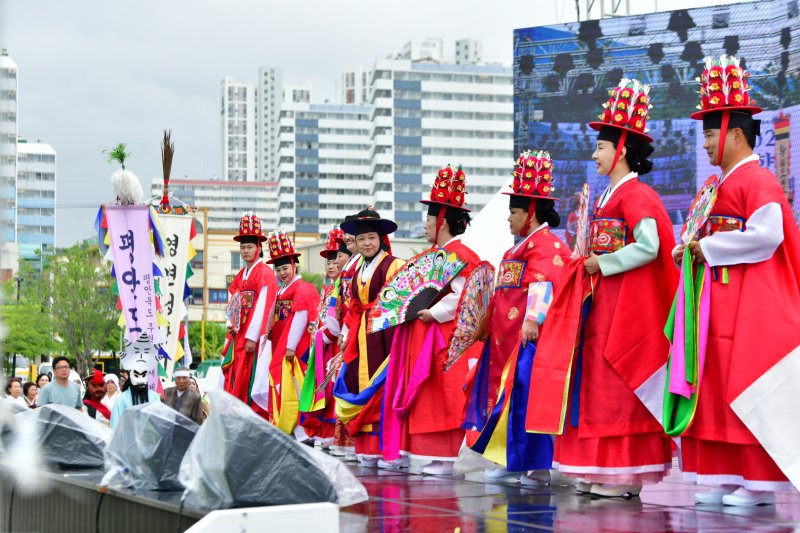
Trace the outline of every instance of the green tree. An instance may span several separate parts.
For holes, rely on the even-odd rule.
[[[320,274],[308,272],[301,273],[301,278],[306,281],[315,285],[318,291],[322,289],[323,284],[324,280],[324,275]]]
[[[224,346],[226,334],[226,328],[224,324],[213,322],[205,322],[205,359],[220,359]],[[194,358],[197,359],[202,357],[202,338],[201,334],[202,326],[202,322],[194,322],[189,325],[188,333],[190,349]]]
[[[45,359],[59,346],[54,338],[47,307],[48,299],[47,285],[43,282],[44,276],[26,261],[22,261],[15,279],[7,281],[3,288],[3,299],[4,303],[0,309],[0,316],[5,327],[6,335],[3,344],[3,363],[8,375],[14,375],[14,356],[22,356],[33,362],[38,358]]]
[[[51,314],[55,331],[62,340],[67,356],[75,358],[77,371],[84,376],[92,365],[92,355],[108,347],[111,338],[116,338],[118,314],[116,307],[117,298],[112,291],[113,280],[110,276],[110,266],[103,259],[97,246],[85,242],[60,251],[50,258],[46,270],[50,283],[51,305]]]

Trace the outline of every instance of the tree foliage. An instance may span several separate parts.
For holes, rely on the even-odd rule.
[[[222,351],[224,347],[226,332],[226,328],[224,324],[213,322],[205,322],[205,359],[220,359]],[[194,358],[198,358],[202,357],[202,338],[201,334],[202,326],[202,322],[194,322],[189,325],[188,337],[189,335],[189,344]]]
[[[96,245],[81,243],[60,251],[50,259],[45,273],[49,278],[51,294],[51,314],[54,330],[62,340],[66,356],[75,358],[77,371],[84,376],[92,365],[92,355],[101,350],[114,346],[113,340],[118,335],[117,322],[119,316],[116,307],[117,298],[112,291],[113,280],[110,276],[110,267],[103,259]]]
[[[5,338],[3,342],[3,364],[8,375],[14,375],[15,356],[23,356],[33,363],[37,358],[44,359],[58,348],[58,343],[53,337],[51,322],[48,316],[48,289],[41,274],[27,262],[23,261],[15,279],[6,283],[3,288],[3,303],[0,313],[5,330]]]

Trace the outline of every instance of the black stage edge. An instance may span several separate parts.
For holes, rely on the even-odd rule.
[[[5,472],[0,472],[0,521],[0,531],[13,532],[56,532],[60,533],[121,532],[184,532],[207,513],[180,507],[182,491],[161,492],[103,488],[99,485],[105,471],[92,469],[39,473],[49,482],[45,491],[34,495],[23,494],[16,490],[13,479]]]

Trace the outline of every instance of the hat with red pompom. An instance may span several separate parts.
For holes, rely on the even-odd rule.
[[[294,245],[283,230],[279,230],[270,233],[268,238],[269,258],[266,262],[278,266],[282,264],[288,264],[300,256],[301,254],[295,251]]]
[[[266,241],[267,237],[263,234],[261,221],[254,213],[245,213],[240,220],[239,227],[239,231],[237,235],[232,238],[236,241],[241,242],[260,243]]]
[[[339,228],[333,228],[328,232],[326,244],[323,250],[319,251],[321,256],[326,259],[335,259],[340,248],[340,244],[344,243],[344,232]]]
[[[470,210],[464,206],[466,197],[466,176],[460,164],[454,170],[449,164],[439,170],[432,186],[429,199],[419,201],[422,203],[428,205],[428,215],[433,216],[438,216],[442,206],[462,212],[469,212]]]
[[[512,191],[503,193],[512,197],[510,201],[511,207],[519,207],[528,209],[531,199],[540,199],[559,200],[551,194],[555,191],[553,173],[554,167],[549,152],[541,150],[530,150],[521,153],[515,165],[513,176]]]
[[[648,135],[647,122],[649,115],[649,110],[652,106],[649,95],[650,86],[635,79],[622,78],[616,88],[609,91],[609,99],[603,104],[604,112],[598,116],[599,120],[588,123],[590,127],[601,132],[601,137],[605,134],[608,138],[599,140],[610,140],[617,143],[623,132],[634,135],[650,143],[654,140]]]

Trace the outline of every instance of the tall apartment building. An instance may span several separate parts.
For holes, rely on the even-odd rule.
[[[224,232],[233,232],[238,230],[239,221],[244,212],[251,211],[260,217],[264,231],[276,229],[278,208],[276,194],[277,182],[179,179],[172,178],[169,184],[170,195],[192,206],[209,209],[208,220],[208,230]],[[163,185],[160,180],[153,180],[151,187],[151,196],[161,196]]]
[[[222,82],[221,120],[222,140],[222,178],[226,180],[241,181],[256,181],[256,86],[250,83],[239,82],[230,77],[225,77]]]
[[[369,104],[370,100],[369,89],[369,83],[371,76],[371,72],[360,65],[356,68],[342,73],[341,78],[341,87],[340,102],[344,104],[365,105]]]
[[[256,169],[257,179],[274,179],[278,171],[278,160],[275,156],[278,149],[279,122],[283,95],[283,78],[282,69],[263,66],[259,69],[256,96],[256,106],[257,142],[255,147],[256,153]]]
[[[370,155],[373,190],[377,207],[399,223],[397,237],[417,237],[423,233],[424,211],[418,202],[429,189],[439,168],[447,164],[462,165],[467,177],[467,204],[473,211],[482,208],[498,190],[510,172],[513,161],[513,92],[511,67],[492,64],[462,64],[384,59],[375,62],[372,80],[372,145]]]
[[[0,52],[0,241],[11,243],[16,242],[16,211],[17,145],[18,127],[17,104],[18,81],[17,76],[18,67],[5,49]]]
[[[370,149],[370,119],[371,108],[367,106],[295,103],[283,109],[280,126],[280,164],[278,200],[280,212],[278,226],[288,231],[314,234],[327,232],[333,225],[338,225],[345,216],[363,209],[370,202],[371,184],[369,155]]]
[[[55,248],[56,220],[55,202],[56,194],[56,172],[57,164],[56,151],[48,144],[40,142],[29,142],[19,138],[17,145],[17,181],[16,194],[17,226],[16,239],[18,244],[20,260],[36,261],[41,256]]]

